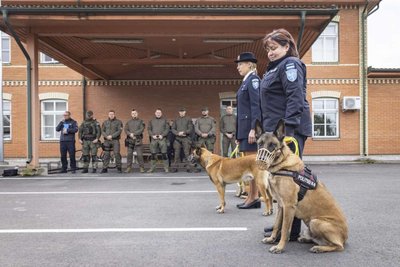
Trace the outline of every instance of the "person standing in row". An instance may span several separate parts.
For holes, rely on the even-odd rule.
[[[120,137],[122,132],[123,126],[122,122],[116,118],[114,110],[110,110],[108,114],[108,119],[102,125],[102,134],[104,138],[104,149],[105,147],[104,155],[103,168],[101,173],[107,173],[110,161],[111,152],[113,150],[116,163],[116,168],[117,166],[118,173],[122,173],[122,167],[120,149]]]
[[[223,155],[224,157],[228,157],[229,146],[230,147],[232,152],[235,149],[236,145],[236,137],[235,139],[236,131],[236,122],[237,118],[236,117],[233,113],[233,107],[231,106],[227,106],[225,112],[226,110],[226,114],[221,117],[220,124],[220,131],[223,136],[222,139],[222,143]]]
[[[162,115],[162,111],[159,107],[155,112],[155,117],[149,123],[148,127],[148,131],[150,138],[151,163],[151,168],[147,171],[150,173],[155,171],[157,159],[157,155],[159,151],[161,152],[163,161],[164,168],[165,172],[169,172],[168,164],[167,149],[167,142],[166,138],[168,134],[169,130],[169,126],[167,121]]]
[[[131,118],[125,125],[124,130],[127,136],[126,142],[127,150],[127,166],[126,173],[131,173],[133,170],[133,154],[135,150],[136,152],[141,174],[144,173],[144,163],[142,147],[143,134],[145,127],[144,121],[138,118],[139,114],[134,108],[131,112]]]
[[[216,123],[214,118],[208,115],[209,113],[208,107],[203,107],[202,110],[202,117],[200,117],[196,120],[195,127],[195,131],[198,136],[198,144],[201,145],[205,145],[207,149],[211,152],[215,151],[214,150],[214,146],[216,139]]]
[[[257,146],[255,133],[256,121],[261,121],[260,96],[259,97],[260,79],[257,74],[256,64],[257,60],[254,54],[250,52],[245,52],[240,54],[235,62],[237,65],[237,69],[239,73],[243,77],[243,81],[237,93],[237,125],[236,138],[239,145],[239,150],[245,154],[243,155],[249,155],[257,153]],[[250,181],[250,191],[245,202],[237,205],[238,209],[245,209],[260,208],[261,204],[259,200],[259,195],[257,186],[254,179]]]
[[[299,149],[299,156],[302,157],[304,146],[307,139],[312,133],[312,125],[309,104],[306,98],[306,65],[299,59],[299,55],[296,44],[291,34],[284,29],[278,29],[266,35],[263,41],[270,62],[267,68],[267,71],[261,83],[260,92],[262,116],[263,118],[263,131],[273,132],[281,118],[285,120],[285,136],[296,138]],[[297,240],[301,229],[301,220],[295,217],[293,221],[290,236],[291,241]],[[272,231],[272,227],[268,227],[263,230],[268,232]],[[267,232],[266,237],[271,235]]]
[[[82,144],[83,166],[82,173],[88,173],[89,164],[91,159],[92,162],[92,173],[96,173],[98,164],[97,157],[99,139],[101,135],[101,130],[100,125],[97,120],[93,118],[93,111],[87,111],[85,120],[80,124],[78,135],[80,144]]]
[[[67,153],[69,154],[70,160],[70,168],[72,173],[76,173],[76,159],[75,152],[76,154],[75,143],[75,135],[78,130],[77,122],[71,118],[71,114],[69,111],[65,111],[63,115],[64,119],[56,126],[56,131],[61,132],[60,137],[60,148],[62,168],[61,173],[67,173],[68,162],[67,159]]]
[[[172,131],[175,136],[175,140],[173,144],[174,150],[174,162],[172,171],[177,173],[180,161],[181,148],[183,148],[184,156],[183,161],[184,165],[186,163],[190,153],[191,144],[190,135],[193,130],[193,126],[192,119],[186,115],[186,110],[183,106],[179,111],[179,116],[174,122],[172,126]]]

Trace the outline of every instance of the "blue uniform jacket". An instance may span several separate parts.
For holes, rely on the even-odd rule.
[[[273,132],[279,120],[283,118],[285,122],[286,136],[294,136],[295,133],[305,136],[311,136],[312,132],[312,127],[309,104],[306,98],[306,66],[301,60],[295,57],[286,57],[269,65],[268,69],[261,82],[260,91],[261,106],[263,122],[263,127],[264,131]]]
[[[251,129],[255,129],[256,122],[257,120],[261,122],[260,96],[259,92],[260,82],[260,78],[256,74],[252,73],[242,83],[237,93],[237,117],[236,140],[247,139],[248,135]]]
[[[75,134],[78,130],[78,126],[76,121],[72,119],[70,119],[68,120],[62,121],[57,125],[56,130],[58,132],[62,131],[66,126],[67,130],[67,134],[60,133],[60,140],[61,142],[68,141],[75,141]]]

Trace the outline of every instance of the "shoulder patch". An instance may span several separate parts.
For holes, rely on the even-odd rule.
[[[258,88],[259,90],[259,86],[260,84],[259,79],[252,79],[252,84],[253,88],[257,90]]]
[[[286,76],[288,81],[293,82],[297,79],[297,70],[294,66],[293,64],[293,67],[288,69],[287,65],[286,68]]]

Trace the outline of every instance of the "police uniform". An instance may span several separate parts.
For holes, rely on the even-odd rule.
[[[151,140],[150,143],[150,150],[152,155],[150,172],[154,171],[156,166],[156,162],[157,158],[156,157],[157,153],[161,152],[165,171],[168,172],[168,165],[167,149],[168,149],[166,137],[167,137],[170,128],[166,119],[162,117],[160,118],[156,117],[149,121],[148,130],[149,135]],[[153,139],[153,136],[157,136],[161,136],[161,139]]]
[[[306,138],[312,134],[312,126],[309,105],[306,98],[306,67],[304,63],[296,57],[287,56],[272,62],[268,66],[267,71],[262,80],[260,88],[261,107],[263,120],[263,130],[273,132],[277,125],[279,120],[283,118],[285,122],[285,135],[294,137],[298,141],[300,156],[301,158]],[[297,218],[295,218],[292,226],[291,235],[296,236],[300,233],[301,227],[301,221]]]
[[[120,173],[122,165],[121,167],[120,141],[120,137],[122,132],[123,126],[122,122],[116,118],[112,119],[109,119],[103,122],[102,127],[102,134],[104,138],[104,150],[103,171],[101,172],[106,172],[110,162],[110,154],[112,150],[115,156],[116,166]],[[107,140],[106,137],[112,135],[112,140]]]
[[[237,104],[237,125],[236,138],[240,143],[240,152],[246,152],[257,151],[257,143],[249,144],[248,141],[249,132],[253,129],[255,129],[257,119],[261,123],[260,95],[259,96],[260,79],[254,71],[250,71],[250,72],[246,74],[240,87],[237,92],[236,96]],[[255,58],[254,54],[249,52],[241,53],[238,58],[235,62],[250,62],[257,63],[257,59]]]
[[[208,116],[204,116],[200,117],[196,120],[195,127],[195,131],[198,136],[198,144],[201,145],[205,145],[208,150],[212,152],[213,152],[216,139],[216,123],[214,118],[207,115]],[[207,137],[202,137],[201,135],[203,134],[207,134]],[[203,111],[207,109],[203,108]]]
[[[180,161],[180,154],[181,148],[183,148],[184,156],[184,162],[186,162],[186,160],[189,156],[191,144],[190,134],[191,134],[193,130],[193,125],[192,120],[189,116],[186,116],[182,117],[177,117],[172,126],[172,132],[175,136],[175,140],[173,144],[174,150],[175,151],[174,156],[174,164],[177,169],[177,165]],[[184,136],[179,136],[180,131],[184,133]],[[186,111],[182,107],[181,111]]]
[[[223,155],[224,157],[228,157],[229,146],[230,147],[232,152],[235,149],[236,145],[235,141],[236,139],[236,126],[237,120],[235,115],[233,114],[225,114],[225,115],[221,117],[220,124],[220,131],[223,135],[222,140]],[[232,138],[227,138],[229,137],[225,134],[233,134]]]
[[[144,172],[144,163],[142,146],[143,134],[145,127],[143,120],[136,118],[131,118],[125,125],[124,130],[127,136],[126,142],[127,150],[127,172],[130,172],[132,170],[133,158],[133,154],[136,149],[136,151],[138,160],[141,173]],[[133,138],[130,136],[133,135]]]
[[[79,138],[82,142],[83,167],[83,173],[87,173],[91,159],[92,163],[93,173],[95,173],[98,166],[97,155],[98,148],[99,142],[98,142],[101,135],[101,130],[100,125],[97,120],[90,117],[85,119],[80,125],[78,134]],[[92,116],[94,114],[88,110],[88,115]],[[97,143],[92,142],[97,140]]]

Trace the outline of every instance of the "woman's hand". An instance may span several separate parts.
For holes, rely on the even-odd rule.
[[[250,133],[249,131],[248,139],[248,143],[251,144],[255,143],[256,141],[255,130],[253,129],[251,129]]]

